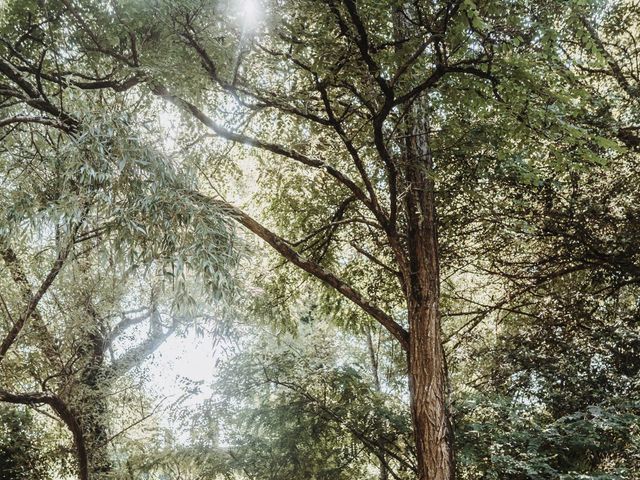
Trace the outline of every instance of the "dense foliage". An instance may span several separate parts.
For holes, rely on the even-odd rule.
[[[630,479],[640,471],[640,27],[640,3],[633,0],[452,0],[448,1],[282,0],[6,0],[0,4],[0,395],[0,479],[327,479]],[[196,334],[210,339],[216,353],[217,372],[206,400],[186,381],[184,395],[164,403],[147,389],[148,360],[170,337]]]

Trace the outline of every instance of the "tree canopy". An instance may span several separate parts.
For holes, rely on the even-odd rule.
[[[143,478],[308,479],[632,479],[640,467],[640,250],[640,46],[640,3],[632,0],[435,0],[141,0],[6,0],[0,4],[0,310],[2,314],[0,340],[0,478],[28,478],[132,479]],[[150,357],[172,336],[196,334],[209,339],[218,358],[211,396],[194,407],[188,400],[195,388],[165,405],[146,388]]]

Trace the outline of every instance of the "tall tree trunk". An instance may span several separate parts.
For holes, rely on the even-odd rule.
[[[455,463],[453,439],[453,432],[448,413],[448,383],[444,350],[442,345],[439,286],[440,282],[437,222],[435,198],[434,164],[429,143],[429,130],[425,99],[417,98],[406,105],[403,123],[402,165],[406,194],[404,204],[407,219],[406,242],[408,265],[408,273],[405,281],[409,328],[409,345],[407,356],[411,409],[415,441],[419,480],[455,480]],[[398,8],[394,8],[394,33],[397,40],[404,38],[411,29],[404,14]]]
[[[448,416],[447,399],[448,391],[445,359],[441,333],[438,242],[433,169],[433,161],[428,142],[427,119],[418,99],[409,109],[406,121],[404,168],[407,191],[405,203],[407,218],[407,246],[409,262],[409,279],[406,292],[410,335],[408,366],[411,407],[420,480],[451,480],[455,478],[455,472],[452,430]]]

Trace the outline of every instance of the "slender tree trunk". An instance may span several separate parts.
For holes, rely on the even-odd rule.
[[[448,418],[447,397],[448,393],[446,367],[441,332],[438,241],[433,162],[428,142],[427,117],[418,100],[409,110],[406,120],[406,131],[404,168],[407,191],[405,205],[408,222],[406,238],[409,262],[409,279],[406,292],[410,335],[408,366],[411,407],[420,480],[451,480],[455,478],[455,472],[452,429]]]
[[[104,394],[105,385],[104,366],[101,358],[88,366],[84,374],[82,389],[85,389],[83,401],[86,411],[83,417],[83,422],[89,453],[89,459],[91,478],[97,480],[104,478],[111,472],[111,465],[107,451],[108,429],[107,423],[108,413],[107,403]]]
[[[371,365],[371,369],[375,387],[378,393],[382,392],[380,379],[379,368],[378,353],[374,345],[372,334],[372,328],[368,325],[366,331],[367,337],[367,341]],[[388,480],[389,474],[384,453],[381,453],[382,456],[379,462],[379,480]],[[381,436],[378,440],[382,451],[384,451],[385,443],[384,436]]]

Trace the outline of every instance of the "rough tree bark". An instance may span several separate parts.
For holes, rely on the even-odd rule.
[[[401,152],[400,165],[407,194],[404,198],[404,205],[407,222],[405,234],[406,251],[402,253],[406,259],[408,266],[405,276],[405,291],[409,328],[409,348],[407,352],[407,367],[409,380],[410,402],[417,459],[419,480],[453,480],[455,476],[453,433],[448,414],[448,383],[445,354],[442,344],[440,305],[440,281],[434,164],[429,142],[428,104],[423,96],[419,96],[403,105],[404,119],[401,124],[404,141],[400,143]],[[401,9],[395,5],[392,10],[394,25],[394,39],[399,42],[404,38],[410,37],[411,27]]]
[[[410,337],[407,355],[411,408],[420,480],[450,480],[455,478],[455,472],[452,427],[449,420],[447,404],[447,379],[446,364],[441,334],[438,240],[433,169],[433,161],[428,143],[428,131],[425,113],[414,104],[407,118],[405,148],[405,175],[408,191],[404,201],[408,222],[406,235],[409,270],[406,294]]]

